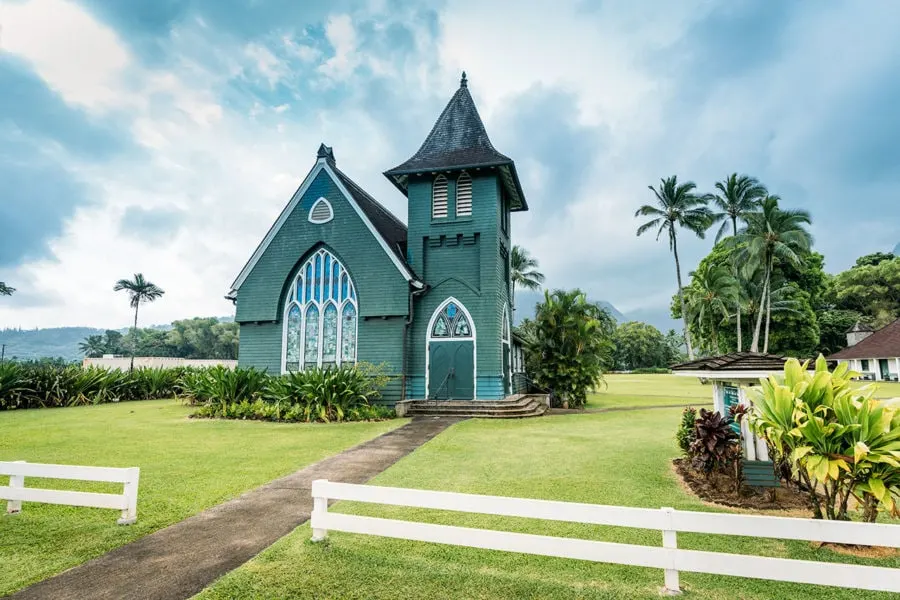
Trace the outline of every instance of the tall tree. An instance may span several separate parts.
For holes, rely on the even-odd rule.
[[[121,279],[114,286],[114,291],[124,291],[128,292],[130,305],[135,311],[133,331],[136,339],[139,307],[141,303],[152,302],[161,297],[165,292],[164,290],[144,278],[143,274],[136,273],[133,280]],[[132,343],[130,369],[133,370],[135,351],[135,344]]]
[[[638,236],[652,229],[657,229],[657,241],[665,231],[668,236],[670,249],[673,253],[675,261],[678,289],[682,313],[685,338],[689,359],[693,360],[694,356],[688,323],[688,316],[685,305],[677,244],[677,228],[682,227],[703,239],[710,224],[711,213],[706,204],[708,200],[705,196],[699,196],[693,192],[697,186],[692,182],[678,183],[676,175],[660,180],[659,189],[648,186],[657,199],[657,205],[644,205],[636,211],[635,217],[653,217],[637,229]]]
[[[8,286],[5,282],[0,281],[0,296],[11,296],[16,290],[15,288]]]
[[[736,236],[738,229],[738,220],[743,219],[746,214],[756,210],[759,206],[762,198],[766,196],[767,192],[766,188],[753,177],[733,173],[724,180],[716,183],[715,187],[719,193],[709,195],[710,200],[718,211],[712,214],[713,223],[721,221],[722,224],[715,238],[716,243],[725,235],[729,221],[732,226],[732,236]],[[740,299],[736,298],[736,312],[737,352],[742,351],[742,335]],[[733,265],[735,277],[737,275],[737,265]]]
[[[719,266],[691,272],[692,282],[686,290],[686,301],[689,310],[698,321],[702,332],[704,323],[708,323],[710,334],[710,343],[709,348],[719,355],[720,351],[718,329],[717,325],[729,317],[729,307],[734,305],[738,302],[739,294],[739,285],[737,279],[731,274],[727,268]]]
[[[544,274],[537,270],[539,266],[538,262],[535,258],[531,257],[528,251],[519,245],[513,245],[510,261],[510,266],[512,285],[512,295],[511,302],[512,310],[515,311],[515,293],[517,286],[524,289],[535,290],[539,289],[545,278]]]
[[[79,349],[87,358],[94,358],[101,357],[106,351],[106,344],[102,335],[90,335],[83,341],[79,343]]]
[[[745,274],[751,274],[756,269],[761,269],[763,274],[760,304],[750,350],[758,353],[764,315],[766,324],[763,352],[767,352],[772,310],[772,272],[776,261],[798,267],[802,262],[802,254],[809,251],[812,241],[812,236],[803,226],[811,224],[811,218],[808,212],[803,210],[782,210],[779,206],[779,196],[769,195],[762,202],[760,211],[745,215],[746,226],[733,238],[733,242],[741,247],[737,254],[739,262],[744,266]]]

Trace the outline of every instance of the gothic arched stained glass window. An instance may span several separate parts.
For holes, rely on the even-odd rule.
[[[355,287],[349,273],[337,258],[327,250],[320,249],[307,259],[300,267],[288,291],[285,309],[285,333],[283,343],[284,371],[292,371],[308,367],[329,366],[356,361],[357,349],[358,303]]]
[[[454,302],[450,302],[444,308],[435,320],[431,332],[431,337],[435,338],[460,337],[472,337],[472,330],[467,316]]]

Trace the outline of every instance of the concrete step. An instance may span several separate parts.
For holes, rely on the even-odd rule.
[[[522,418],[540,416],[546,412],[547,408],[543,397],[531,395],[520,395],[512,399],[501,401],[446,401],[422,400],[409,402],[406,408],[406,416],[441,416],[487,418]]]

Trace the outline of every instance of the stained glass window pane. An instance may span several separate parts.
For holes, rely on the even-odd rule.
[[[341,277],[341,292],[340,299],[342,302],[347,299],[348,293],[348,277],[345,272]]]
[[[303,301],[304,304],[310,300],[312,296],[311,292],[312,278],[312,266],[311,262],[306,265],[305,287],[305,291]]]
[[[318,363],[319,319],[319,309],[314,305],[310,305],[306,310],[304,358],[305,365],[315,365]]]
[[[509,323],[506,314],[504,313],[502,328],[502,338],[505,342],[509,340]]]
[[[313,293],[314,297],[317,301],[321,299],[321,286],[322,280],[321,259],[321,255],[316,255],[315,259],[314,274],[314,288]]]
[[[458,309],[454,303],[449,303],[445,310],[447,315],[451,321],[456,316]]]
[[[357,340],[357,313],[355,307],[349,303],[344,306],[342,313],[341,358],[343,362],[353,362],[356,360]]]
[[[449,337],[449,326],[447,321],[443,315],[440,315],[436,321],[433,327],[432,332],[432,337]]]
[[[324,258],[323,280],[324,290],[323,296],[323,300],[327,300],[330,295],[330,285],[331,263],[331,256],[326,254]]]
[[[287,322],[286,366],[288,370],[295,370],[299,367],[300,353],[300,342],[301,312],[299,306],[293,305],[289,310]]]
[[[460,314],[457,319],[454,325],[453,333],[453,337],[467,337],[471,335],[471,332],[468,320],[464,314]]]
[[[325,309],[323,315],[323,330],[322,334],[323,344],[323,363],[336,361],[337,351],[337,343],[338,315],[336,306],[330,303]]]
[[[333,300],[338,300],[338,291],[340,279],[340,267],[336,260],[332,267],[332,291],[331,296]]]
[[[350,298],[354,300],[356,299],[354,286],[353,285],[351,281],[348,285],[349,285],[350,294]]]

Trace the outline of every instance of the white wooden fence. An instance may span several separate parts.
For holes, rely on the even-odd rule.
[[[137,499],[140,468],[117,468],[31,463],[17,461],[15,462],[0,462],[0,476],[10,476],[9,486],[0,486],[0,500],[7,500],[7,513],[13,514],[21,511],[22,501],[88,507],[116,509],[121,510],[121,517],[117,522],[121,525],[133,524],[137,517]],[[25,487],[25,477],[35,477],[59,479],[103,482],[124,483],[123,494],[115,494],[57,490]]]
[[[900,592],[900,569],[677,549],[677,531],[900,548],[900,525],[873,524],[762,516],[680,511],[670,508],[648,509],[359,485],[316,480],[312,485],[314,504],[311,520],[314,540],[323,540],[330,530],[419,541],[664,569],[665,591],[679,593],[679,571],[715,574],[879,591]],[[656,529],[662,531],[662,547],[645,546],[449,526],[335,513],[327,510],[329,500],[342,500],[421,508],[645,529]]]

